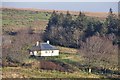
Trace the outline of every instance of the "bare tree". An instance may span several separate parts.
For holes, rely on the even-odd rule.
[[[116,67],[118,59],[117,58],[117,54],[118,56],[117,51],[117,46],[113,46],[112,41],[109,40],[109,39],[102,37],[92,36],[94,37],[87,38],[86,43],[82,43],[81,46],[81,50],[83,54],[83,55],[86,59],[88,66],[89,64],[89,69],[90,69],[90,66],[94,64],[98,66],[104,67],[105,68],[109,68],[107,67],[111,68],[109,67],[113,68],[111,67]],[[90,71],[92,70],[90,70],[88,70]]]

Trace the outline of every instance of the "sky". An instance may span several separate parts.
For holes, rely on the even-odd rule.
[[[0,0],[3,2],[119,2],[119,0]]]
[[[74,11],[78,11],[93,12],[108,12],[111,7],[115,13],[116,12],[118,11],[118,2],[2,2],[2,6],[5,7],[21,8],[29,8],[42,9],[57,10],[65,10]]]

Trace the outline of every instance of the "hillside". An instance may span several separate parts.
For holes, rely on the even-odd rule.
[[[97,17],[102,18],[106,18],[108,14],[107,12],[83,12],[88,16]],[[48,12],[52,13],[54,10],[46,10],[41,9],[27,8],[6,8],[8,9],[21,10],[21,11],[26,10],[33,11],[44,12]],[[80,13],[77,11],[70,11],[70,13],[74,15],[78,15]],[[60,10],[55,10],[56,11],[60,13],[62,13],[66,14],[66,11]],[[116,12],[115,14],[117,14]],[[4,6],[4,8],[5,8],[5,7]]]
[[[82,48],[80,49],[71,48],[67,47],[59,46],[55,45],[60,51],[60,56],[58,57],[48,57],[44,59],[40,58],[30,57],[29,54],[28,49],[30,49],[36,42],[37,41],[44,42],[42,38],[43,38],[43,34],[45,31],[51,15],[53,11],[54,10],[48,10],[28,9],[7,8],[2,8],[2,59],[2,63],[1,65],[3,66],[2,71],[3,78],[118,78],[120,73],[118,70],[118,64],[117,66],[118,61],[117,46],[112,45],[112,40],[105,37],[103,37],[93,36],[89,38],[87,42],[82,44]],[[100,12],[100,13],[89,12],[85,12],[85,13],[88,17],[92,19],[93,18],[96,20],[102,20],[104,21],[108,14]],[[79,13],[79,12],[70,11],[71,14],[73,18],[77,18],[76,17]],[[66,14],[66,11],[55,11],[58,13],[62,13]],[[89,68],[90,66],[92,70],[93,71],[89,73]],[[91,64],[87,63],[90,61]],[[108,53],[106,54],[101,54],[103,53]],[[89,51],[89,53],[87,52],[85,51]],[[88,54],[91,53],[91,55]],[[90,45],[88,46],[85,45]]]
[[[31,27],[36,30],[41,30],[41,31],[45,30],[46,26],[48,22],[49,17],[50,19],[51,13],[54,11],[52,10],[47,10],[31,9],[21,9],[17,8],[19,9],[15,8],[1,8],[2,10],[2,21],[3,19],[2,23],[3,31],[4,33],[5,28],[7,31],[7,29],[11,30],[12,29],[16,30],[19,29]],[[84,13],[88,16],[95,17],[98,19],[105,19],[107,17],[107,13],[99,13],[95,12],[97,13],[91,12],[86,12]],[[77,14],[78,16],[79,12],[71,11],[70,12],[71,14],[76,16]],[[55,11],[59,13],[63,12],[62,13],[66,14],[66,11]]]

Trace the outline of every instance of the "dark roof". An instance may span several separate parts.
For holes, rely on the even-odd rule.
[[[59,50],[57,48],[47,43],[42,43],[38,46],[34,46],[29,50],[34,51],[47,50]]]
[[[33,51],[37,51],[41,50],[40,46],[34,46],[29,50]]]
[[[59,50],[57,48],[47,43],[42,43],[40,44],[41,50]]]

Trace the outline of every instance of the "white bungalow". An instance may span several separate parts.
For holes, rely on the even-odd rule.
[[[49,44],[49,41],[46,42],[48,43],[39,43],[39,41],[37,41],[37,44],[30,49],[30,55],[39,56],[59,56],[59,51],[56,47]]]

